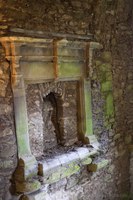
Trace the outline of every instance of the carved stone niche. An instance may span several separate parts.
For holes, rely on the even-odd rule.
[[[99,44],[95,42],[61,40],[32,38],[28,37],[4,37],[0,39],[6,51],[6,59],[10,62],[11,72],[11,81],[14,99],[14,105],[16,132],[18,151],[18,166],[14,174],[14,179],[17,193],[31,192],[40,188],[40,184],[37,180],[37,175],[42,176],[44,183],[51,183],[57,181],[62,178],[69,176],[79,170],[81,165],[90,164],[93,160],[89,157],[96,153],[97,141],[95,136],[93,133],[92,118],[91,103],[91,94],[90,81],[92,66],[92,60],[93,50],[101,48]],[[53,155],[54,149],[58,150],[59,146],[62,145],[62,148],[68,146],[72,146],[80,141],[86,144],[90,144],[95,148],[89,149],[86,147],[77,147],[74,152],[66,153],[64,152],[60,155]],[[48,158],[43,159],[42,155],[46,153],[49,149],[53,149],[52,155],[52,159]],[[38,157],[41,158],[38,162]]]

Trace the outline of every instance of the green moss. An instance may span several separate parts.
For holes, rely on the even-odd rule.
[[[110,81],[105,81],[107,82],[103,82],[101,85],[101,90],[102,92],[106,92],[112,90],[112,82]]]
[[[82,165],[87,165],[91,163],[92,161],[93,160],[89,157],[83,160],[82,161]]]
[[[98,164],[97,162],[97,168],[98,170],[107,166],[109,162],[109,160],[103,159],[105,160],[101,160]]]
[[[107,94],[105,101],[106,101],[105,110],[105,114],[107,118],[112,118],[114,115],[114,109],[113,96],[111,92]]]
[[[103,63],[99,60],[97,60],[96,59],[95,64],[97,67],[101,65]]]
[[[106,71],[104,72],[102,71],[98,71],[98,77],[101,83],[106,81],[107,77],[106,76]]]
[[[72,77],[81,76],[82,72],[82,69],[81,71],[82,64],[80,63],[75,62],[67,63],[69,62],[65,63],[63,63],[63,62],[59,64],[59,77]]]
[[[80,170],[80,168],[78,164],[74,162],[70,164],[66,167],[62,167],[61,170],[61,178],[68,177]]]
[[[111,62],[112,58],[111,57],[111,52],[107,51],[105,51],[101,56],[101,60],[96,62],[98,78],[100,82],[101,86],[101,94],[104,100],[105,100],[104,111],[105,126],[109,129],[111,128],[112,124],[114,121],[114,103],[112,89],[113,91],[112,82],[112,75],[111,66],[112,68]]]
[[[63,178],[68,177],[69,177],[73,174],[80,170],[80,166],[75,162],[73,162],[65,166],[61,166],[60,168],[56,169],[56,171],[51,172],[47,179],[46,178],[45,183],[50,184],[58,181]]]
[[[109,71],[107,72],[106,73],[106,81],[111,81],[112,83],[112,73],[113,72]]]
[[[49,180],[44,181],[49,184],[59,181],[61,178],[60,170],[58,170],[52,173],[51,174],[48,179]]]

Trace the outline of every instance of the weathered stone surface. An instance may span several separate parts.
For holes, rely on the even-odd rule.
[[[93,156],[98,152],[93,151],[93,148],[92,151],[90,149],[81,147],[82,148],[78,148],[73,151],[75,152],[71,151],[68,153],[62,154],[51,159],[45,159],[45,160],[41,162],[40,160],[39,165],[39,169],[40,167],[39,175],[41,175],[42,173],[43,178],[42,178],[44,183],[46,183],[51,184],[60,180],[67,177],[68,178],[72,175],[80,171],[82,166],[83,165],[87,165],[91,163],[92,161],[91,156]]]
[[[48,87],[50,83],[43,84],[44,92],[40,95],[39,84],[28,86],[27,91],[27,103],[28,107],[29,125],[30,140],[32,153],[36,156],[40,156],[46,151],[55,147],[61,143],[67,146],[70,146],[77,142],[77,131],[78,133],[77,126],[77,89],[78,85],[77,82],[70,81],[68,82],[60,82],[54,86]],[[42,100],[44,94],[48,96]],[[55,101],[51,100],[52,96]],[[47,92],[44,90],[49,90]]]
[[[40,189],[41,185],[40,182],[39,182],[36,180],[28,180],[25,182],[20,183],[22,182],[17,182],[16,180],[15,185],[16,193],[20,194],[20,193],[24,194],[22,193],[30,193],[31,191],[31,193],[36,191]]]
[[[2,132],[1,130],[0,137],[1,138],[8,136],[12,136],[13,134],[13,132],[11,128],[5,128]]]
[[[10,26],[15,27],[37,30],[54,31],[70,33],[81,33],[86,34],[91,31],[98,42],[102,43],[104,52],[100,63],[104,65],[102,70],[107,69],[105,63],[108,63],[108,68],[111,68],[111,77],[109,72],[106,77],[110,80],[104,80],[106,84],[101,85],[97,75],[97,71],[94,64],[93,66],[92,89],[93,120],[94,132],[98,137],[101,144],[101,153],[100,157],[105,157],[110,159],[114,166],[108,172],[108,166],[101,170],[91,177],[83,170],[79,180],[83,180],[82,185],[80,181],[74,186],[66,191],[63,185],[52,187],[52,191],[49,189],[40,196],[35,195],[30,198],[40,200],[49,199],[53,200],[58,199],[70,200],[71,199],[75,200],[102,199],[113,200],[125,198],[129,192],[129,170],[129,154],[127,153],[123,155],[122,150],[127,150],[129,145],[130,138],[126,138],[127,134],[132,136],[133,121],[132,110],[132,76],[133,72],[132,61],[132,46],[131,48],[133,22],[132,11],[132,0],[127,1],[125,0],[117,1],[110,0],[106,1],[102,0],[94,1],[90,0],[78,1],[63,1],[59,0],[53,1],[49,0],[37,1],[34,0],[30,1],[23,0],[17,2],[17,7],[15,2],[9,0],[5,1],[1,0],[0,3],[1,11],[0,16],[2,29],[0,31],[0,36],[8,32],[5,28]],[[12,95],[10,91],[9,76],[10,72],[0,64],[2,78],[0,78],[0,104],[3,112],[2,104],[12,105]],[[0,115],[0,135],[6,135],[8,133],[4,130],[8,127],[14,133],[14,120],[12,115]],[[0,168],[0,174],[5,178],[0,185],[5,185],[4,189],[0,190],[0,199],[5,200],[5,194],[7,190],[6,180],[11,178],[12,171],[12,163],[8,169],[8,173],[4,168]],[[101,90],[108,93],[106,89],[112,90],[113,87],[114,106],[115,108],[115,123],[110,121],[104,124],[106,113],[112,116],[112,100],[112,96],[108,97],[107,94],[104,99],[101,94]],[[130,179],[132,184],[132,165],[133,161],[131,160]],[[0,56],[2,56],[5,51],[0,49]],[[120,134],[118,138],[114,141],[115,134]],[[121,142],[124,143],[118,150],[117,148]],[[1,138],[1,144],[3,144],[3,140]],[[95,57],[99,57],[97,53]],[[71,182],[71,178],[70,176],[69,182]],[[131,193],[133,190],[131,185],[131,187]],[[107,96],[109,100],[106,101]],[[129,144],[123,145],[128,142]]]

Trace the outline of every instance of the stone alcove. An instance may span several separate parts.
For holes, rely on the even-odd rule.
[[[71,146],[75,144],[79,139],[78,128],[78,110],[79,104],[78,100],[79,94],[79,85],[77,81],[61,81],[63,82],[52,83],[52,82],[40,84],[34,84],[28,85],[26,90],[27,112],[28,110],[29,131],[31,151],[36,158],[44,154],[49,150],[54,148],[56,150],[61,146]]]
[[[86,165],[92,162],[90,156],[96,153],[97,141],[95,136],[93,133],[91,103],[91,95],[90,80],[92,65],[92,60],[93,50],[101,47],[98,43],[84,40],[83,41],[69,40],[45,39],[26,37],[4,37],[0,39],[6,51],[6,58],[10,61],[11,69],[12,87],[14,98],[15,121],[18,150],[18,166],[14,175],[16,191],[20,193],[27,192],[31,192],[41,187],[38,180],[36,184],[37,175],[43,176],[44,183],[52,183],[71,175],[79,170],[81,165]],[[60,131],[54,135],[55,143],[62,143],[62,146],[73,146],[75,142],[82,141],[82,143],[91,144],[94,148],[89,149],[86,147],[76,148],[74,152],[67,153],[65,152],[60,155],[53,156],[52,159],[42,159],[37,162],[36,158],[45,152],[45,142],[44,129],[46,128],[44,112],[50,115],[51,111],[56,113],[56,124],[60,123],[59,127]],[[30,102],[30,96],[34,96],[38,92],[38,100],[32,101]],[[29,123],[35,120],[35,130],[33,133]],[[49,121],[53,127],[53,129],[57,129],[51,119]],[[58,105],[55,110],[53,104],[58,102]],[[60,117],[57,113],[57,109],[60,110]],[[39,122],[37,125],[36,120],[38,116]],[[32,106],[27,107],[31,102]],[[52,144],[50,140],[51,150],[53,142]],[[31,181],[32,177],[35,181]],[[42,119],[42,124],[39,123]],[[35,112],[33,111],[36,106]],[[60,136],[56,136],[60,133]],[[75,92],[75,97],[73,96]]]

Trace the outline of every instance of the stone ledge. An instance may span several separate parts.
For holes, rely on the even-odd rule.
[[[45,184],[50,184],[58,181],[63,178],[68,177],[75,173],[77,173],[82,165],[88,165],[93,162],[92,161],[91,155],[92,156],[97,154],[97,151],[94,149],[85,147],[80,147],[76,149],[75,150],[68,153],[57,156],[56,156],[52,159],[45,159],[44,161],[40,161],[39,164],[39,173],[37,173],[43,177],[42,179]]]
[[[79,171],[81,166],[86,165],[87,165],[88,170],[89,168],[92,169],[87,171],[91,172],[95,172],[105,167],[109,164],[109,160],[105,159],[103,159],[97,160],[94,164],[92,161],[92,157],[96,156],[98,154],[98,150],[94,149],[96,148],[79,147],[73,151],[60,155],[56,156],[52,159],[46,159],[38,162],[39,166],[39,172],[42,177],[42,181],[43,181],[42,185],[39,189],[34,192],[28,193],[24,193],[24,197],[23,195],[18,196],[14,196],[11,200],[36,200],[40,200],[49,199],[50,197],[45,188],[45,185],[54,183],[66,177],[69,177],[75,173]]]

